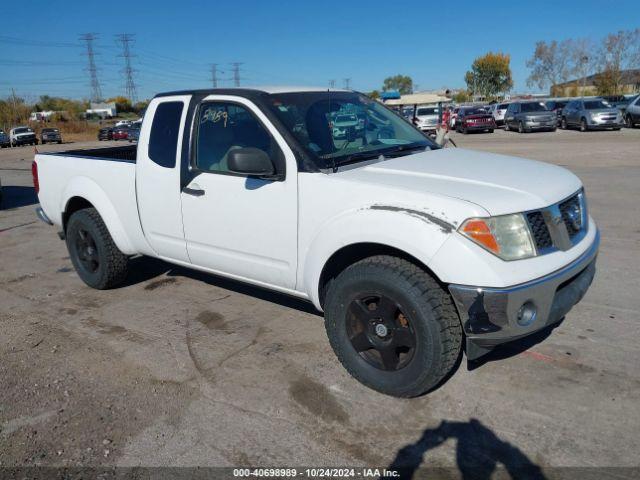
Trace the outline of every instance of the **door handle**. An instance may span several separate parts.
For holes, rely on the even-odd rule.
[[[194,196],[202,196],[205,194],[205,190],[201,189],[198,184],[194,184],[192,188],[188,187],[184,187],[182,191],[183,193],[188,194]]]

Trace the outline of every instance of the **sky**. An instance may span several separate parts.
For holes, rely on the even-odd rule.
[[[43,94],[73,98],[89,98],[90,90],[85,46],[78,37],[87,31],[98,34],[95,46],[99,80],[104,98],[125,93],[124,60],[114,37],[121,32],[135,35],[131,48],[138,99],[149,98],[161,91],[212,87],[210,64],[218,63],[219,86],[233,86],[231,62],[240,62],[240,85],[302,85],[326,87],[334,79],[337,87],[344,87],[344,79],[350,78],[350,87],[363,92],[381,88],[384,77],[400,74],[411,76],[419,90],[464,87],[464,75],[475,58],[490,51],[510,54],[515,92],[537,91],[526,86],[526,61],[532,55],[536,41],[588,37],[597,40],[612,32],[640,27],[640,8],[637,1],[495,1],[489,2],[471,1],[443,2],[413,1],[227,0],[223,1],[167,0],[112,2],[85,0],[32,0],[22,16],[6,18],[0,30],[0,99],[15,91],[17,95],[33,100]]]

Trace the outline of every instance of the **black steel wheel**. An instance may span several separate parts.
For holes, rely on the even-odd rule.
[[[116,286],[123,281],[127,274],[128,266],[128,258],[117,248],[102,219],[96,210],[92,208],[86,208],[73,213],[67,223],[66,234],[66,242],[70,257],[76,271],[81,279],[88,285],[97,289],[107,289]]]
[[[394,371],[403,368],[410,362],[416,347],[416,334],[409,320],[402,311],[397,302],[386,296],[373,293],[363,295],[353,300],[349,306],[345,320],[348,336],[352,346],[367,363],[381,370]]]
[[[363,384],[382,393],[399,397],[413,397],[431,390],[453,371],[461,351],[462,332],[458,315],[448,292],[432,277],[418,266],[404,259],[381,255],[367,258],[351,265],[327,284],[324,306],[326,331],[331,345],[341,363],[350,374]]]
[[[86,230],[84,226],[80,226],[77,230],[74,241],[76,245],[74,245],[80,264],[85,271],[92,274],[97,271],[100,265],[100,260],[97,247],[94,239],[90,231]]]

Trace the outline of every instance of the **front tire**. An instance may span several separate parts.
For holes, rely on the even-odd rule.
[[[519,121],[518,124],[518,132],[521,133],[525,133],[525,130],[524,125],[522,121]]]
[[[568,126],[567,123],[566,118],[563,117],[561,120],[561,129],[563,130],[567,130]]]
[[[588,128],[585,117],[584,119],[583,117],[580,122],[580,130],[581,132],[585,132],[589,129]]]
[[[86,208],[73,213],[68,222],[66,230],[66,243],[74,267],[80,278],[90,287],[102,290],[112,288],[121,283],[126,278],[128,267],[128,258],[118,249],[101,217],[94,208]]]
[[[453,370],[460,355],[462,335],[459,319],[449,293],[421,268],[403,259],[387,256],[374,256],[351,265],[329,283],[325,304],[325,326],[330,343],[339,360],[348,372],[363,384],[382,393],[398,397],[414,397],[433,389]]]

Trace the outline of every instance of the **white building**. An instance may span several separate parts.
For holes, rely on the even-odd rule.
[[[93,114],[98,115],[103,118],[109,118],[117,116],[117,111],[115,102],[110,103],[90,103],[90,109],[86,109],[86,114]]]

